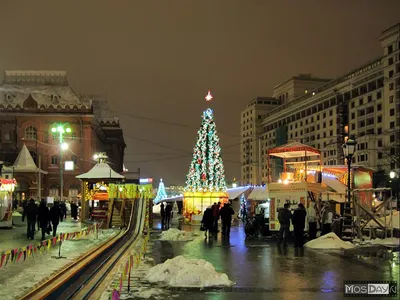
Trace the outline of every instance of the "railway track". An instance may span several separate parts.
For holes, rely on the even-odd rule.
[[[146,204],[146,200],[135,200],[131,214],[128,229],[115,236],[98,247],[82,256],[76,261],[42,284],[24,296],[22,300],[45,299],[51,300],[56,299],[93,299],[97,288],[102,284],[104,288],[104,280],[116,264],[123,256],[138,237],[143,226],[143,217],[145,214]]]

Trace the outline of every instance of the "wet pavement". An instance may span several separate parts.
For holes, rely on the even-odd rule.
[[[200,235],[192,242],[176,242],[158,241],[159,231],[152,231],[152,244],[149,256],[154,259],[156,263],[161,263],[170,258],[180,255],[190,258],[204,259],[213,264],[217,271],[226,273],[231,280],[235,281],[236,285],[231,288],[217,289],[176,289],[168,291],[167,294],[173,294],[173,299],[242,299],[248,297],[252,299],[343,299],[343,285],[345,280],[393,280],[399,282],[399,262],[397,253],[392,260],[384,260],[376,258],[358,260],[345,256],[342,251],[312,250],[296,251],[290,244],[288,248],[278,247],[274,240],[260,239],[246,239],[243,227],[232,227],[230,240],[223,240],[219,234],[210,239],[205,239],[198,226],[184,226],[184,231],[197,231]]]

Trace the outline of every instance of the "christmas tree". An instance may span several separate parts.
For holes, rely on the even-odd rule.
[[[166,193],[164,184],[162,179],[160,179],[160,181],[156,197],[154,198],[154,202],[156,203],[168,197]]]
[[[221,148],[219,144],[219,138],[216,129],[216,125],[214,121],[213,110],[209,108],[203,112],[202,119],[202,124],[197,133],[197,140],[193,150],[193,158],[190,164],[189,171],[187,177],[185,191],[188,192],[226,192],[226,186],[223,161],[221,155]],[[210,91],[206,97],[206,101],[210,101],[212,97]]]

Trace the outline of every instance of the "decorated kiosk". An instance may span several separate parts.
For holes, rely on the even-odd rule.
[[[268,150],[267,164],[268,174],[268,178],[267,191],[270,198],[269,205],[269,225],[271,231],[278,231],[280,227],[278,219],[278,210],[282,208],[286,202],[291,204],[290,210],[294,210],[299,203],[303,203],[306,208],[311,199],[318,203],[321,194],[325,190],[322,184],[322,168],[321,153],[318,149],[296,142],[291,143]],[[275,174],[271,173],[274,169]],[[281,172],[277,172],[280,168]]]
[[[229,201],[225,179],[224,167],[221,155],[221,150],[214,120],[214,114],[212,108],[207,108],[202,115],[202,124],[197,133],[197,140],[193,150],[193,157],[189,167],[184,193],[183,214],[187,223],[200,223],[204,211],[207,207],[219,202],[223,205]],[[205,98],[207,102],[211,101],[213,97],[209,91]]]
[[[15,179],[6,179],[0,178],[0,228],[13,228],[12,222],[13,202],[13,193],[17,184]]]

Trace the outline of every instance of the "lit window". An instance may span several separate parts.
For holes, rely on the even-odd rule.
[[[51,157],[51,164],[53,165],[57,165],[58,164],[58,160],[57,155],[56,157],[55,155]]]

